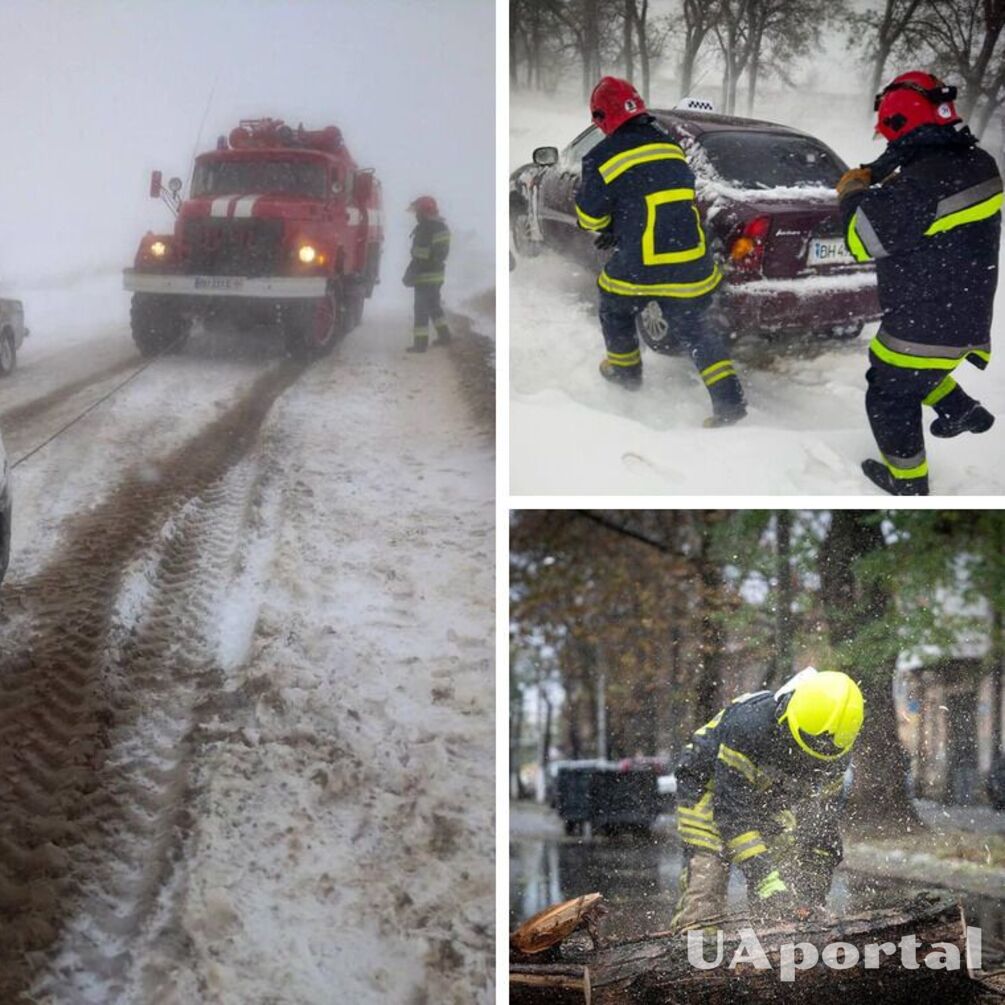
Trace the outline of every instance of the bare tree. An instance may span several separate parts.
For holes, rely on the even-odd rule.
[[[680,82],[681,96],[688,96],[693,83],[694,69],[698,55],[716,20],[718,11],[718,0],[683,0],[682,8],[684,31],[684,40],[680,71]]]
[[[860,46],[862,39],[866,39],[869,46],[871,69],[870,97],[879,91],[887,63],[895,47],[899,44],[914,21],[923,0],[883,0],[881,9],[874,9],[850,15],[847,20],[850,27],[849,45]]]

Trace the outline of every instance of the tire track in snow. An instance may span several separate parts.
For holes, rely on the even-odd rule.
[[[85,983],[104,1001],[128,961],[129,941],[150,909],[170,865],[172,847],[184,822],[185,762],[194,702],[215,673],[207,636],[216,590],[222,587],[253,480],[238,462],[248,453],[274,400],[300,376],[304,366],[285,363],[262,376],[236,405],[149,473],[132,475],[103,503],[71,524],[62,558],[38,574],[4,592],[0,623],[0,1001],[16,1001],[47,965],[58,942],[65,968],[45,984],[81,1002]],[[154,553],[146,613],[130,619],[121,593],[126,566],[144,553]]]

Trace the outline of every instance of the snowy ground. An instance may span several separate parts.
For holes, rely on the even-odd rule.
[[[15,471],[15,554],[0,599],[0,800],[0,905],[14,937],[0,944],[0,998],[8,1002],[29,979],[40,1001],[167,1003],[491,1002],[494,884],[493,568],[494,478],[491,436],[470,405],[484,390],[461,361],[470,341],[417,358],[402,353],[412,328],[406,311],[391,306],[375,311],[331,356],[304,372],[281,361],[271,338],[196,335],[183,355],[160,360]],[[91,276],[73,298],[95,305],[91,326],[35,311],[16,375],[0,387],[0,420],[13,461],[130,374],[138,361],[120,317],[101,317],[112,283]]]
[[[709,410],[707,396],[687,360],[659,357],[645,351],[646,386],[634,395],[604,383],[595,370],[604,348],[596,317],[593,278],[559,255],[520,261],[510,277],[511,493],[518,495],[630,494],[655,495],[884,495],[864,480],[859,466],[862,459],[877,455],[864,412],[866,346],[872,327],[855,343],[802,354],[773,355],[756,346],[737,347],[736,353],[750,405],[750,416],[734,429],[704,430],[699,425]],[[998,426],[987,436],[928,442],[932,493],[987,495],[1005,493],[1005,471],[987,461],[1001,435]],[[528,161],[535,145],[564,145],[589,124],[581,102],[564,95],[554,101],[518,94],[511,101],[510,160],[512,168]],[[876,157],[882,146],[870,142],[869,122],[838,113],[812,123],[813,99],[758,110],[765,117],[813,131],[852,164]],[[1005,370],[995,364],[985,372],[962,366],[959,377],[964,387],[997,414],[1005,413]],[[1000,289],[994,339],[1005,324],[1005,294]]]

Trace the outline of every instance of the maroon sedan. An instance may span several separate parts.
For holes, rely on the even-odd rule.
[[[798,130],[766,122],[686,110],[649,110],[680,143],[696,176],[696,196],[713,250],[725,275],[715,307],[720,323],[734,335],[782,333],[855,338],[866,323],[880,316],[872,265],[856,263],[845,248],[834,187],[847,165],[824,143]],[[604,137],[598,128],[592,125],[562,150],[544,146],[534,150],[533,161],[511,174],[510,211],[512,237],[518,254],[533,255],[546,246],[571,256],[599,272],[607,253],[594,249],[593,235],[578,228],[573,204],[583,155]],[[645,338],[646,314],[639,323]]]

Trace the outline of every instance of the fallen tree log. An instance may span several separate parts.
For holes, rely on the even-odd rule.
[[[510,982],[511,1001],[520,1005],[585,1005],[715,1005],[737,1002],[779,1002],[817,1005],[861,1003],[975,1002],[982,999],[982,987],[967,973],[966,930],[959,904],[945,897],[923,895],[904,905],[826,921],[792,922],[753,932],[741,924],[723,928],[703,942],[695,934],[689,957],[687,936],[660,933],[593,949],[582,933],[573,935],[549,951],[547,963],[536,963],[516,951],[511,955]]]

